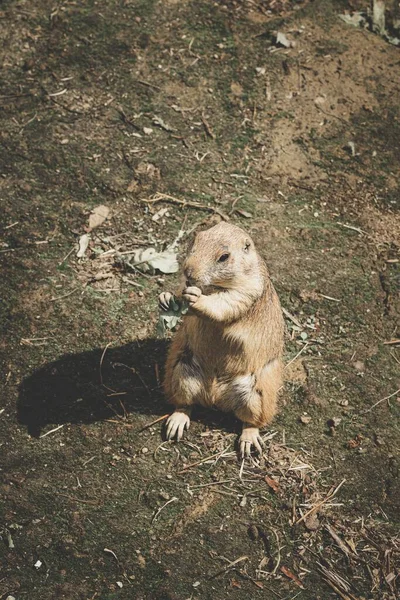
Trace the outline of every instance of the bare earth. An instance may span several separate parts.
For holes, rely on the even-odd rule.
[[[370,32],[347,26],[337,15],[367,2],[235,0],[105,0],[55,3],[47,0],[5,0],[0,7],[0,139],[2,392],[0,408],[0,599],[172,600],[237,598],[395,600],[400,595],[399,256],[400,234],[400,50]],[[177,245],[181,257],[195,228],[210,226],[223,217],[249,230],[266,260],[287,315],[286,379],[279,416],[265,433],[265,456],[240,464],[235,453],[238,424],[232,418],[199,410],[184,441],[179,445],[161,440],[162,419],[169,411],[159,388],[168,340],[156,337],[158,293],[175,288],[179,275],[144,274],[132,266],[133,251],[150,247],[162,250],[184,232]],[[111,210],[107,219],[91,231],[84,258],[76,257],[79,238],[88,231],[90,213],[101,204]],[[290,47],[276,45],[276,31],[286,34]]]

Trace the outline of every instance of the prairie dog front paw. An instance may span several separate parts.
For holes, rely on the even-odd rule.
[[[188,302],[190,306],[193,306],[198,301],[202,294],[202,290],[198,288],[193,286],[191,287],[187,287],[187,288],[183,290],[183,298]]]
[[[259,432],[259,429],[253,426],[243,425],[242,433],[239,439],[239,449],[241,458],[250,457],[253,446],[257,452],[262,456],[263,450],[263,442]]]
[[[173,294],[169,292],[162,292],[159,296],[159,308],[164,311],[168,311],[169,309],[170,304],[172,297],[173,299]]]
[[[166,423],[166,439],[171,440],[175,438],[179,442],[183,436],[183,432],[189,428],[190,424],[190,417],[187,413],[188,411],[183,412],[179,411],[175,411],[168,419]]]

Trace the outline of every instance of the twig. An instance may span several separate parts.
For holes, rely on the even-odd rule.
[[[174,497],[169,500],[161,507],[157,510],[153,517],[151,521],[151,524],[153,524],[158,517],[162,510],[168,505],[173,502],[177,501],[179,499],[176,497]]]
[[[199,461],[190,464],[185,467],[180,471],[179,470],[178,474],[181,474],[185,472],[189,469],[195,466],[197,466],[212,459],[220,457],[221,455],[225,453],[228,448],[226,448],[221,451],[213,455],[204,458]]]
[[[204,115],[203,113],[202,115],[202,122],[207,135],[212,139],[215,140],[215,135],[212,130],[209,124]]]
[[[395,392],[384,398],[378,401],[369,408],[366,410],[361,412],[360,415],[365,414],[369,412],[374,408],[383,402],[390,399],[391,398],[400,392],[400,388],[395,391]]]
[[[62,424],[55,428],[54,428],[51,430],[40,436],[38,437],[43,438],[57,431],[63,427],[64,427],[64,424]]]
[[[224,213],[217,208],[209,206],[195,202],[182,200],[166,194],[161,193],[157,193],[154,198],[142,200],[144,202],[148,204],[152,204],[160,202],[165,202],[180,205],[184,207],[188,207],[200,210],[204,210],[210,212],[220,215],[225,221],[230,221],[229,216]]]
[[[54,302],[68,297],[75,293],[75,292],[79,290],[79,287],[77,287],[68,293],[58,297],[52,297],[50,300],[50,302]]]
[[[318,295],[326,299],[337,302],[341,302],[341,300],[321,293],[318,293]]]
[[[138,430],[138,433],[140,433],[154,425],[164,420],[170,416],[170,413],[169,413],[160,417]]]
[[[354,226],[349,225],[339,222],[337,222],[337,224],[347,229],[355,231],[360,234],[366,234],[366,232],[359,228]]]
[[[96,506],[100,505],[99,504],[99,502],[97,501],[81,499],[69,496],[69,495],[57,492],[54,492],[55,494],[66,498],[72,501],[91,505]]]
[[[348,558],[351,556],[355,556],[353,552],[348,548],[346,544],[339,536],[336,532],[333,527],[326,523],[325,527],[328,532],[334,540],[338,546],[346,556]]]
[[[282,306],[282,310],[286,317],[290,319],[295,325],[302,329],[303,329],[303,327],[299,321],[288,311],[283,307]]]
[[[286,368],[285,369],[297,359],[308,347],[310,344],[310,342],[307,342],[303,347],[296,355],[296,356],[287,363],[284,368]]]
[[[142,80],[137,79],[133,81],[135,81],[140,84],[146,87],[152,88],[157,90],[161,90],[161,88],[160,87],[156,85],[143,80]]]
[[[213,575],[209,577],[209,579],[213,579],[222,574],[240,562],[244,562],[242,561],[247,560],[250,558],[247,556],[242,556],[235,560],[230,562],[221,569],[218,571]]]
[[[59,264],[59,266],[63,264],[69,257],[75,249],[75,245],[61,261]]]
[[[346,481],[346,479],[343,479],[339,485],[332,491],[330,491],[324,499],[315,505],[308,511],[297,520],[294,524],[296,525],[303,521],[310,515],[317,511],[321,506],[327,502],[329,502],[337,493],[342,486]]]

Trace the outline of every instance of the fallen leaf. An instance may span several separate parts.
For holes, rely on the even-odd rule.
[[[355,12],[351,14],[340,14],[339,17],[342,20],[347,24],[356,27],[363,27],[367,24],[367,20],[365,14],[360,12]]]
[[[252,213],[246,211],[241,209],[236,209],[236,213],[245,218],[251,218],[253,217]]]
[[[88,234],[84,234],[80,237],[79,242],[79,249],[76,255],[78,258],[82,258],[85,254],[90,240],[90,236]]]
[[[279,482],[274,479],[269,477],[270,476],[265,476],[265,481],[270,488],[276,493],[277,493],[280,491],[280,487]]]
[[[177,259],[177,253],[170,249],[167,249],[159,254],[154,248],[149,248],[145,249],[140,249],[135,252],[133,264],[137,264],[143,272],[158,270],[159,271],[168,274],[177,272],[179,269],[179,265]]]
[[[304,519],[304,523],[306,528],[310,531],[315,531],[319,529],[320,528],[320,524],[317,513],[312,513]]]
[[[176,130],[166,123],[164,121],[161,117],[155,115],[153,119],[153,123],[163,129],[168,132],[173,132]]]
[[[362,442],[363,438],[364,437],[360,434],[357,434],[354,439],[353,439],[348,442],[348,446],[350,449],[354,449],[360,446]]]
[[[135,170],[135,176],[139,177],[143,176],[149,179],[160,179],[161,175],[160,174],[160,170],[152,163],[144,162],[140,162]]]
[[[304,586],[300,579],[287,568],[287,567],[283,565],[280,567],[280,571],[290,579],[299,587],[303,589],[304,589]]]
[[[237,97],[241,97],[243,94],[243,88],[240,84],[236,82],[232,82],[231,85],[231,91],[233,95]]]
[[[109,217],[110,213],[110,209],[105,205],[101,205],[94,208],[89,217],[89,231],[90,231],[99,226]]]
[[[290,48],[295,46],[295,42],[289,40],[285,34],[281,32],[278,32],[276,36],[276,45],[280,45],[286,48]]]
[[[133,179],[129,184],[126,191],[131,193],[137,190],[138,186],[139,185],[137,180]]]
[[[151,135],[153,133],[153,129],[152,128],[144,127],[143,126],[143,131],[145,134],[146,135]]]
[[[167,215],[167,214],[169,210],[168,208],[163,208],[158,211],[152,216],[152,221],[156,221],[155,222],[159,221],[159,219]]]

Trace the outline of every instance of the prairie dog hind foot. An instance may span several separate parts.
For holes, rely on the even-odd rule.
[[[182,439],[184,431],[189,429],[190,423],[190,419],[191,409],[182,409],[180,410],[176,410],[167,420],[165,428],[165,434],[167,440],[171,440],[175,438],[178,442]]]
[[[239,453],[241,458],[245,458],[250,457],[252,448],[253,446],[260,455],[262,455],[264,446],[260,433],[258,428],[246,423],[243,423],[242,433],[239,439]]]

